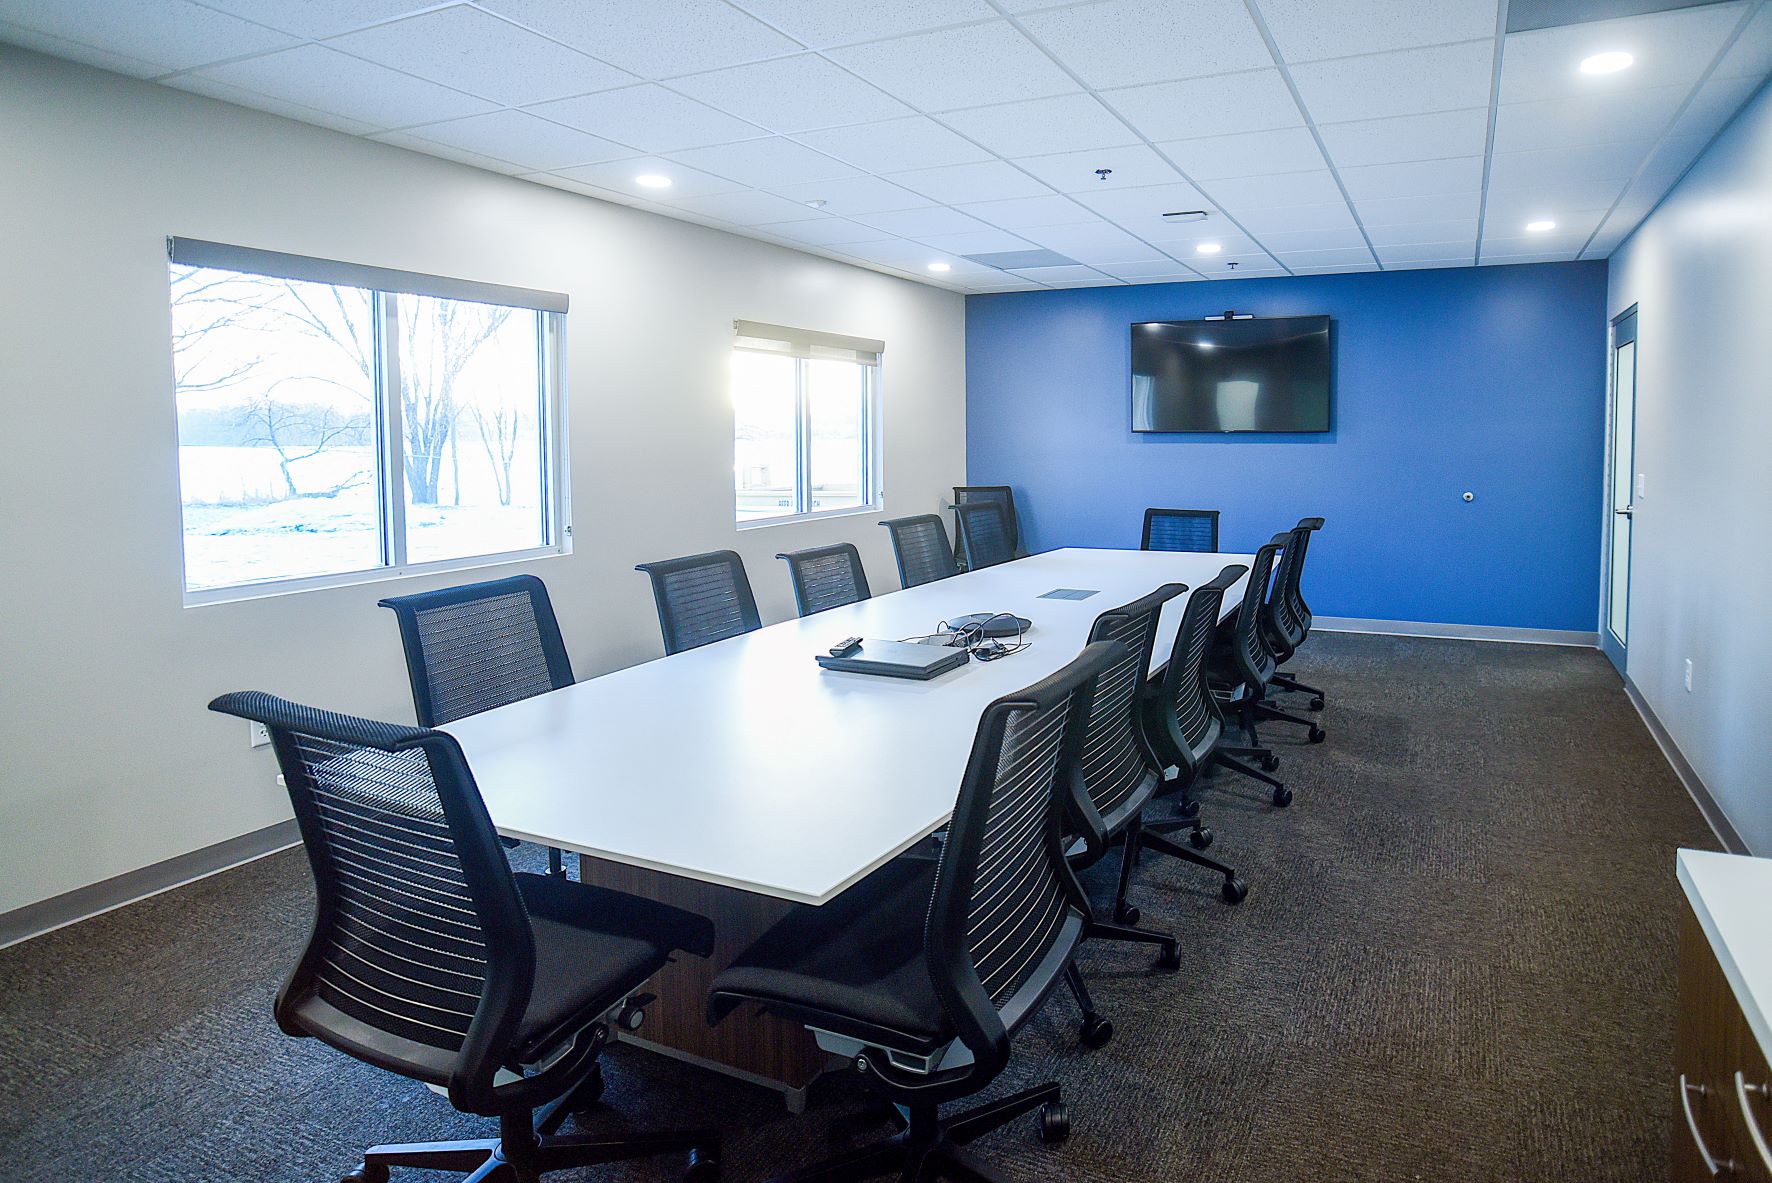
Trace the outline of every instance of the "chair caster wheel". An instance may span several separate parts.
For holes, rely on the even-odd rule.
[[[1084,1020],[1080,1035],[1081,1041],[1089,1049],[1099,1049],[1111,1041],[1114,1031],[1112,1022],[1096,1014]]]
[[[1137,925],[1142,913],[1138,907],[1128,904],[1117,905],[1115,913],[1116,922],[1125,925]]]
[[[1197,850],[1204,850],[1211,846],[1214,840],[1214,835],[1212,829],[1205,827],[1201,827],[1190,832],[1188,838],[1190,845]]]
[[[360,1163],[341,1179],[341,1183],[388,1183],[390,1172],[386,1165],[379,1163]]]
[[[1158,968],[1167,972],[1173,972],[1179,970],[1181,966],[1181,960],[1178,942],[1171,941],[1163,945],[1156,964]]]
[[[1066,1107],[1062,1102],[1054,1101],[1041,1106],[1038,1116],[1039,1135],[1042,1141],[1049,1144],[1062,1143],[1070,1134],[1070,1124]]]
[[[1190,819],[1197,816],[1199,812],[1199,801],[1190,799],[1182,801],[1178,809],[1178,817]]]
[[[686,1183],[714,1183],[719,1178],[720,1166],[717,1154],[711,1151],[691,1150],[689,1157],[689,1161],[683,1177]]]
[[[1264,771],[1271,772],[1276,771],[1280,765],[1280,760],[1278,756],[1271,753],[1261,758],[1261,767]]]
[[[1283,808],[1289,805],[1294,797],[1291,790],[1283,785],[1274,789],[1272,793],[1272,802],[1277,807]]]
[[[1315,744],[1323,742],[1326,737],[1326,732],[1320,727],[1313,725],[1308,735],[1308,742]]]
[[[1226,902],[1234,904],[1241,902],[1246,896],[1248,889],[1246,883],[1241,877],[1233,876],[1225,880],[1220,892]]]
[[[1323,710],[1326,704],[1325,699],[1319,696],[1310,700],[1309,709],[1313,711],[1319,711]]]

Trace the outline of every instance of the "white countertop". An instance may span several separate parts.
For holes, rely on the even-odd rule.
[[[1772,1058],[1772,930],[1772,860],[1682,848],[1677,853],[1677,876],[1763,1053]]]
[[[1198,586],[1248,555],[1066,549],[888,594],[622,670],[445,725],[461,744],[496,827],[505,835],[802,903],[825,902],[941,826],[950,817],[980,715],[987,703],[1047,676],[1076,656],[1097,616],[1172,581]],[[813,657],[849,635],[891,640],[933,632],[943,619],[978,611],[1012,611],[1033,621],[1029,649],[992,663],[973,662],[926,683],[822,670]],[[1166,660],[1182,615],[1185,595],[1165,608],[1155,654]],[[1060,587],[1099,592],[1083,600],[1040,599]],[[1227,593],[1222,616],[1233,611],[1243,591],[1241,581]]]

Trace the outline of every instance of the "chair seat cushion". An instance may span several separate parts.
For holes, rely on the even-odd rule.
[[[822,907],[800,907],[772,928],[715,979],[710,997],[709,1014],[715,1021],[743,1001],[756,1001],[775,1014],[894,1050],[926,1054],[952,1041],[957,1033],[935,993],[925,955],[924,928],[937,866],[933,859],[897,859]]]
[[[713,950],[713,925],[706,919],[665,904],[556,876],[521,873],[514,876],[527,909],[534,938],[536,976],[516,1042],[522,1062],[533,1063],[639,988],[667,962],[672,951],[680,950],[706,956]]]

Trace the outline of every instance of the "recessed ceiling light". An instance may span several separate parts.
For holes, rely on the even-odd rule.
[[[1197,348],[1203,350],[1211,350],[1215,348],[1215,343],[1208,340],[1203,340],[1196,343]]]
[[[1593,75],[1604,75],[1616,73],[1630,67],[1634,61],[1634,56],[1626,51],[1608,51],[1592,55],[1582,60],[1579,67],[1582,73]]]
[[[1552,219],[1540,219],[1526,223],[1525,230],[1532,233],[1543,233],[1556,229],[1557,223]]]
[[[635,177],[635,183],[645,188],[658,189],[663,189],[671,187],[673,182],[670,177],[660,174],[641,174]]]
[[[951,264],[944,262],[932,262],[927,265],[929,271],[939,273],[951,270]]]
[[[1220,253],[1222,249],[1221,244],[1216,242],[1201,242],[1196,245],[1196,253],[1204,255],[1214,255]]]

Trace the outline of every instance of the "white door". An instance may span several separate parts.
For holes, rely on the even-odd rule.
[[[1602,646],[1622,673],[1628,641],[1629,594],[1635,472],[1634,445],[1636,391],[1637,315],[1634,308],[1613,325],[1612,389],[1608,503],[1609,515],[1607,590]]]

